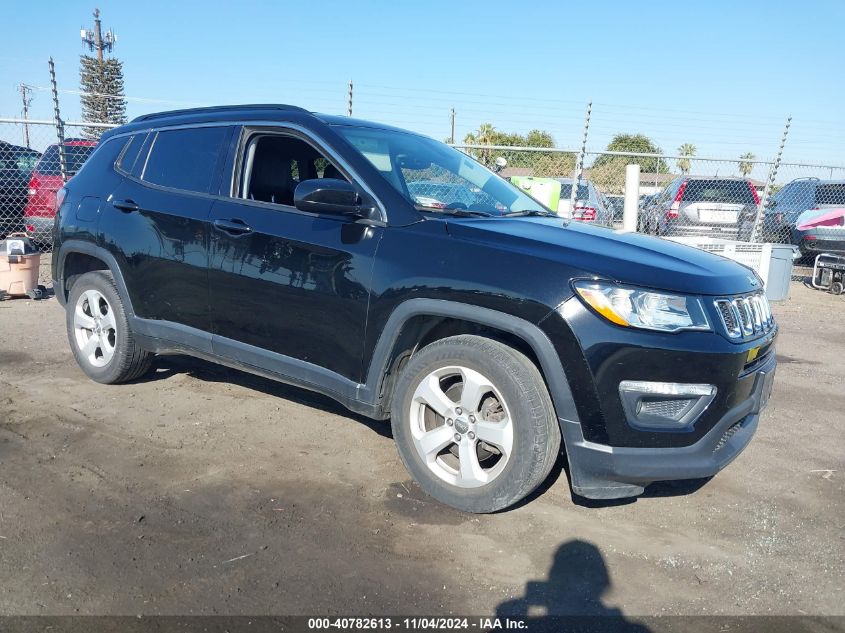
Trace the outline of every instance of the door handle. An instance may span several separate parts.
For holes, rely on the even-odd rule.
[[[236,236],[243,235],[251,233],[253,229],[243,221],[238,219],[227,220],[223,219],[215,219],[213,222],[213,226],[219,230]]]
[[[129,199],[124,200],[113,200],[111,205],[122,211],[127,212],[131,212],[136,211],[140,209],[139,205]]]

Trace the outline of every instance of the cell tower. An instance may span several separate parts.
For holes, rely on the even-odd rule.
[[[98,61],[102,62],[104,51],[112,52],[114,46],[116,42],[116,37],[114,33],[111,29],[103,35],[102,30],[99,9],[95,9],[93,13],[94,19],[94,29],[90,30],[83,27],[80,31],[82,42],[88,46],[90,51],[96,51]]]

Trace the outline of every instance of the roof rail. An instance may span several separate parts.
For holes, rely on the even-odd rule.
[[[252,110],[258,111],[265,110],[278,110],[308,113],[305,109],[297,106],[281,104],[248,104],[244,105],[228,105],[182,109],[148,114],[139,116],[133,119],[132,122],[138,122],[178,116],[205,114],[229,112],[235,111]]]

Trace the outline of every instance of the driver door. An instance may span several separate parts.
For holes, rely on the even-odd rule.
[[[282,374],[292,358],[316,365],[357,383],[360,379],[362,351],[375,252],[384,229],[355,222],[347,218],[303,212],[293,206],[293,192],[300,181],[324,176],[351,180],[343,168],[332,163],[313,141],[298,131],[282,128],[243,129],[233,162],[234,174],[242,174],[228,199],[217,199],[210,212],[211,236],[209,277],[213,335],[213,351]]]

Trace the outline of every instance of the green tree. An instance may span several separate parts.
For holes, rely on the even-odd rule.
[[[496,158],[501,156],[508,161],[508,166],[514,168],[526,168],[531,171],[531,175],[541,177],[558,177],[570,175],[575,165],[575,154],[558,152],[543,152],[519,150],[491,150],[482,148],[470,150],[476,159],[488,166],[492,165]],[[555,144],[554,138],[547,131],[536,129],[530,131],[525,135],[504,132],[496,129],[492,124],[484,123],[474,132],[468,133],[464,138],[464,143],[474,145],[518,146],[536,148],[553,148]]]
[[[639,164],[643,173],[670,173],[669,166],[665,159],[649,156],[630,156],[603,154],[594,161],[590,174],[590,178],[604,193],[619,194],[624,193],[625,173],[626,164]],[[661,148],[645,135],[639,134],[616,134],[606,148],[607,151],[649,154],[662,154]]]
[[[104,59],[101,63],[97,58],[84,55],[80,57],[80,78],[82,119],[86,122],[121,124],[126,123],[126,105],[122,62],[115,58]],[[83,136],[97,140],[104,130],[96,127],[84,127]]]
[[[529,131],[525,137],[525,142],[526,146],[535,147],[554,147],[554,140],[550,133],[542,130],[536,129]]]
[[[741,161],[738,166],[740,174],[744,177],[748,177],[752,171],[754,166],[752,161],[756,158],[754,154],[749,152],[743,154],[739,157]]]
[[[696,145],[689,143],[683,143],[678,149],[678,153],[682,156],[687,157],[687,156],[691,157],[695,155],[697,150]],[[683,174],[688,174],[691,167],[691,161],[687,158],[682,158],[677,161],[678,167]]]

